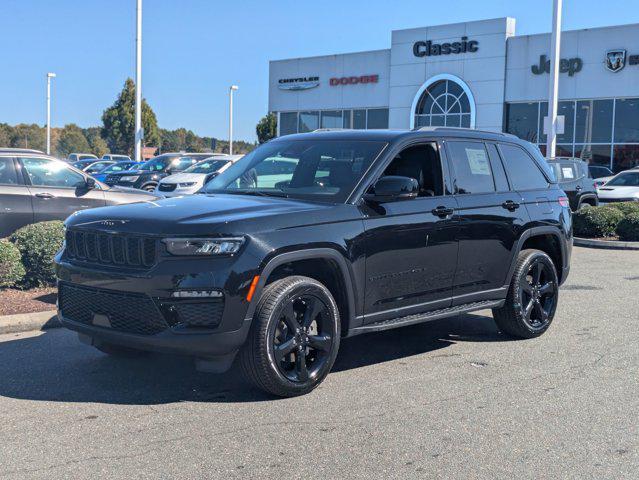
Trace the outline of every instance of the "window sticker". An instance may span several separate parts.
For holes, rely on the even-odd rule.
[[[466,154],[471,172],[474,175],[486,175],[490,176],[491,172],[487,155],[485,149],[465,148]]]
[[[565,179],[574,179],[575,177],[573,169],[570,167],[562,167],[562,177]]]

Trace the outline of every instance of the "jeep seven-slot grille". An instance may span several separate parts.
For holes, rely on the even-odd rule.
[[[96,317],[107,317],[111,329],[118,331],[142,335],[155,335],[167,329],[168,325],[155,304],[151,298],[143,294],[113,291],[60,283],[58,300],[62,316],[72,321],[92,326]]]
[[[66,254],[69,258],[84,262],[138,268],[149,268],[157,262],[157,239],[145,237],[69,229],[66,233]]]

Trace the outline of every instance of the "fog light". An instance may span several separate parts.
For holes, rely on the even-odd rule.
[[[179,291],[175,291],[170,295],[174,298],[219,298],[223,297],[223,293],[217,290],[181,290]]]

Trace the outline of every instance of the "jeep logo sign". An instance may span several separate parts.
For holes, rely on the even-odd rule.
[[[459,42],[444,43],[438,44],[434,43],[430,40],[426,41],[418,41],[414,43],[413,48],[414,56],[419,57],[436,56],[443,55],[469,53],[473,53],[478,51],[479,42],[475,40],[468,40],[468,37],[464,36]]]
[[[568,76],[572,77],[576,73],[580,72],[583,67],[583,59],[576,57],[575,58],[565,59],[560,59],[559,67],[560,73],[568,73]],[[544,73],[550,73],[550,61],[546,55],[541,55],[539,59],[539,65],[531,65],[531,70],[534,75],[540,75]]]

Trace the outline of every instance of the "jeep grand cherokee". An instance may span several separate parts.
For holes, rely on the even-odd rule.
[[[259,147],[211,181],[200,195],[79,212],[66,221],[66,246],[55,258],[59,284],[59,317],[65,326],[80,333],[80,339],[110,354],[152,350],[192,355],[200,369],[220,372],[230,367],[236,356],[245,374],[258,386],[275,395],[292,396],[309,392],[326,377],[336,358],[342,337],[383,330],[489,308],[501,332],[520,338],[538,337],[549,328],[556,312],[559,287],[568,274],[572,243],[571,215],[567,199],[537,148],[510,135],[452,128],[433,128],[410,131],[326,131],[280,137]],[[276,160],[287,167],[276,174],[262,165]]]

